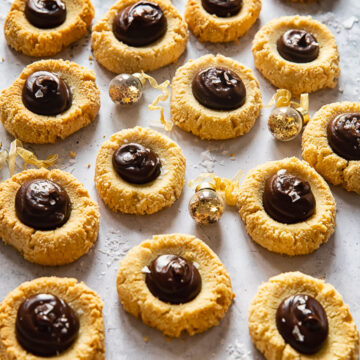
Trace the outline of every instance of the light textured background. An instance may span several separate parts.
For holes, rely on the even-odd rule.
[[[59,153],[61,160],[58,165],[62,169],[69,171],[85,184],[90,193],[99,203],[102,217],[99,238],[96,245],[91,252],[73,264],[58,268],[47,268],[28,263],[16,251],[0,242],[0,299],[22,282],[41,276],[51,275],[77,277],[98,292],[105,302],[104,312],[106,327],[107,360],[142,359],[263,359],[254,347],[248,335],[247,322],[248,306],[260,283],[281,272],[299,270],[316,277],[324,277],[336,287],[349,305],[356,322],[360,325],[360,222],[360,197],[339,188],[331,187],[335,196],[338,208],[336,233],[327,243],[311,255],[291,258],[274,254],[253,243],[247,234],[235,209],[228,208],[219,224],[210,226],[196,226],[188,214],[187,203],[193,191],[186,187],[181,197],[172,207],[152,216],[130,216],[115,214],[106,208],[96,192],[93,180],[96,154],[103,141],[116,131],[137,125],[148,126],[154,120],[158,120],[158,114],[147,110],[147,105],[154,97],[157,92],[147,89],[139,106],[120,108],[111,103],[107,93],[108,83],[113,76],[93,60],[89,60],[90,50],[89,36],[64,51],[56,57],[72,60],[95,70],[101,93],[102,104],[99,115],[94,123],[55,145],[34,146],[28,145],[41,158],[53,153]],[[119,261],[129,249],[156,233],[182,232],[194,234],[207,243],[221,258],[231,275],[236,298],[228,313],[219,326],[205,333],[168,342],[162,335],[124,312],[118,300],[115,285],[115,279]],[[286,0],[263,0],[263,8],[260,19],[240,42],[221,45],[201,44],[191,35],[186,51],[176,64],[152,73],[160,82],[174,75],[176,68],[190,59],[209,53],[221,53],[254,68],[251,52],[251,42],[257,30],[269,20],[282,15],[311,14],[328,25],[337,39],[341,56],[342,75],[337,89],[320,91],[310,97],[312,112],[327,103],[344,100],[359,101],[360,81],[359,51],[360,43],[360,0],[320,0],[310,5],[292,3]],[[178,129],[169,134],[183,149],[187,159],[186,181],[205,171],[213,171],[222,176],[232,177],[239,168],[245,172],[261,163],[294,155],[301,157],[300,138],[288,144],[274,141],[267,129],[267,118],[271,109],[264,109],[254,128],[244,137],[228,141],[214,142],[205,142]],[[1,32],[0,37],[0,57],[5,59],[0,64],[0,89],[4,89],[12,83],[25,66],[35,60],[16,53],[7,46]],[[265,104],[276,90],[257,72]],[[112,4],[112,0],[93,0],[96,6],[96,20],[100,19]],[[1,28],[11,4],[10,0],[0,0]],[[0,138],[7,147],[12,139],[0,124]],[[183,13],[186,0],[173,0],[173,4]],[[0,175],[2,180],[8,176],[7,170],[1,170]],[[69,150],[77,152],[76,159],[70,159]],[[144,336],[149,336],[149,343],[144,342]],[[235,154],[234,159],[230,159],[231,152]]]

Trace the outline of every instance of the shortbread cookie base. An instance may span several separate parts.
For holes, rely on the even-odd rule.
[[[145,324],[158,329],[166,336],[177,337],[184,331],[191,335],[204,331],[218,324],[228,310],[234,296],[229,275],[218,257],[205,243],[191,235],[177,234],[157,235],[133,248],[121,262],[117,278],[117,290],[124,309],[136,317],[140,318]],[[152,295],[145,282],[145,274],[141,271],[144,267],[149,265],[156,257],[163,254],[173,254],[181,256],[190,261],[195,262],[199,265],[198,269],[202,279],[202,289],[195,299],[187,303],[176,305],[164,302]]]
[[[219,140],[232,138],[243,135],[251,129],[259,116],[262,105],[262,98],[258,82],[252,70],[245,66],[229,58],[219,55],[215,56],[211,55],[205,55],[195,60],[191,60],[183,66],[177,69],[171,85],[171,116],[175,124],[184,130],[192,133],[203,139],[208,139]],[[237,109],[229,111],[218,111],[207,108],[199,103],[195,98],[192,92],[192,81],[197,72],[210,66],[218,66],[228,68],[236,73],[242,80],[246,88],[246,99],[244,105]]]
[[[235,41],[241,36],[245,35],[258,18],[260,13],[262,4],[260,0],[243,0],[243,4],[240,12],[236,15],[228,18],[218,17],[215,15],[209,14],[203,7],[200,0],[188,0],[185,11],[185,19],[188,24],[189,28],[200,41],[219,42],[226,42]]]
[[[42,60],[31,64],[26,67],[15,82],[8,88],[2,91],[0,98],[0,118],[6,130],[16,138],[29,143],[43,144],[46,143],[54,143],[58,138],[63,139],[75,132],[91,123],[95,119],[100,107],[100,92],[96,84],[94,72],[73,62],[60,60]],[[26,108],[22,100],[22,91],[27,78],[36,71],[47,71],[56,73],[67,83],[71,90],[72,94],[72,104],[69,109],[62,113],[55,116],[47,116],[35,114]]]
[[[48,29],[41,29],[34,26],[28,21],[24,13],[25,9],[26,0],[14,0],[11,8],[6,18],[4,26],[4,32],[7,43],[13,48],[29,56],[39,57],[46,56],[52,56],[58,53],[64,48],[83,37],[86,34],[94,16],[94,8],[90,0],[63,0],[66,5],[67,10],[67,14],[65,22],[56,28]]]
[[[331,147],[328,141],[327,132],[327,126],[329,122],[337,116],[343,113],[353,113],[360,112],[360,104],[355,102],[340,102],[323,106],[312,118],[307,125],[304,131],[302,139],[302,157],[312,166],[328,181],[335,185],[340,185],[348,191],[353,191],[360,194],[360,161],[350,161],[343,158],[336,154]]]
[[[152,0],[160,6],[167,20],[167,32],[162,38],[153,43],[146,46],[138,47],[129,46],[116,38],[112,30],[113,21],[118,11],[137,2],[139,0],[121,0],[114,4],[102,19],[93,27],[92,36],[92,49],[96,60],[108,70],[114,73],[133,73],[141,70],[146,71],[151,71],[167,65],[176,62],[180,55],[184,52],[188,38],[188,32],[187,25],[173,5],[168,0]]]
[[[277,161],[268,162],[253,169],[247,174],[246,178],[239,188],[238,201],[239,213],[244,223],[246,229],[251,238],[260,245],[271,251],[292,256],[297,255],[302,255],[310,253],[317,249],[321,244],[326,243],[334,231],[336,223],[335,221],[336,213],[336,204],[328,185],[320,175],[305,162],[293,157]],[[314,215],[305,221],[293,224],[286,224],[278,222],[269,216],[264,209],[263,204],[263,195],[266,179],[277,173],[281,169],[286,169],[291,173],[309,182],[316,201],[316,209]]]
[[[17,288],[9,293],[0,304],[0,358],[3,360],[39,360],[45,358],[32,355],[21,347],[16,338],[15,329],[16,317],[18,309],[23,301],[27,298],[40,293],[47,293],[52,294],[66,301],[76,313],[79,318],[80,324],[80,331],[77,339],[69,349],[57,356],[48,359],[69,360],[105,360],[105,343],[104,339],[105,335],[104,322],[102,313],[103,303],[97,294],[83,283],[79,283],[76,279],[52,277],[44,277],[23,283]]]
[[[267,79],[276,87],[288,89],[295,95],[313,92],[325,88],[334,88],[340,75],[339,59],[339,55],[336,42],[334,36],[326,26],[310,17],[292,16],[288,16],[272,20],[258,31],[254,39],[252,50],[256,67],[263,75]],[[318,58],[311,62],[307,63],[297,63],[288,61],[281,57],[277,50],[277,41],[288,29],[298,29],[305,30],[313,34],[319,42],[320,49]]]
[[[100,216],[96,202],[91,199],[83,184],[70,174],[60,170],[33,169],[21,172],[0,184],[0,237],[7,244],[11,245],[16,249],[29,261],[43,265],[51,266],[68,264],[76,260],[83,255],[86,254],[96,241],[98,233]],[[16,215],[15,202],[16,193],[24,182],[39,178],[51,180],[61,185],[68,193],[72,206],[70,217],[64,225],[54,230],[48,231],[36,230],[22,223]]]
[[[182,191],[185,180],[185,171],[186,161],[181,149],[176,143],[166,136],[156,131],[146,128],[137,127],[129,129],[123,130],[112,135],[110,139],[103,144],[97,156],[95,174],[95,179],[96,187],[101,197],[105,203],[111,210],[131,214],[141,215],[154,213],[172,205],[179,197]],[[123,180],[117,173],[113,167],[112,162],[112,157],[117,148],[123,144],[132,142],[138,143],[153,150],[159,157],[162,165],[159,177],[149,183],[143,184],[132,184]]]
[[[307,359],[322,360],[329,360],[333,359],[344,360],[358,360],[359,338],[357,329],[348,307],[343,301],[342,297],[333,286],[319,279],[297,272],[289,272],[270,278],[268,282],[264,283],[260,286],[256,295],[251,304],[249,311],[249,329],[250,335],[257,348],[262,352],[267,360],[303,360]],[[296,294],[305,294],[313,297],[320,302],[326,311],[329,325],[329,332],[328,337],[320,351],[315,354],[310,356],[299,353],[284,341],[277,329],[276,322],[276,311],[283,299]]]

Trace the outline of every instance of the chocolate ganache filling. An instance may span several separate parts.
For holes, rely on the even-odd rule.
[[[303,354],[314,354],[320,350],[324,343],[328,335],[328,322],[326,313],[322,305],[315,299],[308,295],[299,294],[284,299],[277,309],[276,316],[276,322],[277,328],[286,343],[290,344],[294,349]]]
[[[195,298],[201,290],[202,283],[200,273],[193,263],[180,256],[168,254],[156,257],[148,267],[148,271],[146,274],[146,284],[153,295],[163,301],[173,304],[187,303]]]
[[[149,45],[162,37],[167,32],[167,20],[163,12],[158,4],[146,1],[140,1],[119,11],[115,17],[113,23],[113,31],[116,38],[120,41],[130,46],[139,47]]]
[[[277,47],[278,51],[283,58],[289,61],[297,63],[306,63],[310,62],[314,60],[318,57],[319,53],[319,45],[316,38],[310,33],[303,30],[299,30],[294,29],[286,31],[278,40],[277,43]]]
[[[263,205],[266,212],[270,216],[275,220],[282,223],[291,224],[304,221],[314,214],[316,202],[309,183],[300,178],[288,173],[285,169],[281,169],[274,175],[268,178],[265,183],[265,187],[263,195]]]
[[[210,14],[215,15],[219,17],[229,17],[237,15],[240,11],[244,2],[241,0],[202,0],[202,5],[205,10]]]
[[[144,184],[154,180],[161,174],[161,162],[157,154],[150,149],[136,143],[129,143],[121,146],[114,152],[112,160],[113,166],[120,177],[129,183],[140,184]]]
[[[329,144],[335,153],[347,160],[360,160],[360,113],[344,113],[336,117],[328,123],[327,132]]]
[[[80,326],[78,318],[70,306],[64,301],[56,296],[49,294],[37,294],[26,299],[19,307],[16,320],[16,337],[21,346],[27,351],[36,356],[49,357],[57,355],[63,352],[71,346],[77,338]]]
[[[70,216],[71,210],[71,204],[70,199],[65,189],[60,185],[52,181],[44,179],[36,179],[24,183],[19,189],[16,194],[15,203],[16,214],[22,223],[37,230],[53,230],[61,226],[66,223]]]
[[[22,95],[22,101],[27,108],[34,113],[41,115],[54,116],[64,112],[71,106],[72,100],[71,92],[66,82],[54,73],[43,71],[39,71],[30,75],[27,79],[23,88]]]
[[[194,96],[200,104],[208,108],[216,110],[233,110],[239,108],[245,103],[246,97],[246,89],[244,83],[236,73],[229,69],[212,66],[197,73],[192,82],[192,91]]]
[[[65,3],[61,0],[27,0],[25,7],[25,15],[28,21],[34,26],[38,28],[47,29],[54,28],[59,26],[65,22],[66,16],[66,7]]]

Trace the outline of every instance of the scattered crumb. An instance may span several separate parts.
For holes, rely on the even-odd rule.
[[[70,151],[69,153],[72,158],[75,158],[77,154],[75,153],[77,152]]]
[[[236,340],[234,344],[232,344],[228,345],[227,350],[229,356],[228,357],[229,360],[251,360],[251,354],[249,350],[248,352],[245,346],[245,345]]]
[[[145,336],[144,338],[144,342],[147,343],[148,343],[149,339],[149,336]]]
[[[231,152],[230,157],[235,157],[235,155],[236,154],[232,153]]]
[[[5,58],[3,57],[1,57],[1,63],[5,61]]]
[[[89,55],[89,59],[88,57],[89,61],[90,61],[94,60],[93,59],[92,55]]]
[[[87,166],[89,169],[91,166],[91,164],[89,162]]]
[[[172,340],[172,338],[167,336],[166,335],[166,340],[167,342],[171,342]]]
[[[346,20],[342,23],[345,29],[350,30],[354,25],[354,24],[358,22],[360,20],[357,17],[353,16],[352,16]]]

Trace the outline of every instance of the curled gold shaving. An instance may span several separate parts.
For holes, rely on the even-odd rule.
[[[13,176],[13,175],[15,171],[15,165],[16,161],[17,153],[16,149],[19,144],[20,147],[21,143],[19,140],[14,140],[12,143],[11,141],[9,153],[8,164],[9,169],[10,177]]]
[[[190,188],[195,189],[197,185],[202,183],[209,179],[209,183],[213,186],[214,190],[218,192],[223,196],[225,201],[227,205],[231,206],[235,206],[237,202],[237,194],[239,190],[239,183],[240,179],[243,175],[243,171],[239,170],[232,179],[226,178],[222,178],[218,176],[214,173],[203,173],[194,179],[189,182],[188,185]]]
[[[144,82],[144,79],[147,79],[152,87],[154,88],[162,91],[162,94],[158,95],[152,103],[152,104],[148,105],[148,109],[151,110],[160,110],[160,121],[162,125],[166,131],[171,131],[173,127],[173,123],[170,119],[166,121],[164,114],[164,110],[163,106],[157,104],[161,101],[162,102],[163,102],[167,100],[169,96],[169,90],[168,88],[170,84],[170,83],[169,79],[160,84],[158,84],[156,80],[142,71],[139,75],[140,81]]]
[[[44,160],[39,160],[32,152],[21,147],[20,147],[18,148],[17,149],[17,153],[25,162],[25,163],[33,165],[39,168],[43,167],[47,168],[54,165],[56,162],[58,158],[58,154],[53,154],[49,156]]]
[[[2,149],[1,151],[2,144],[0,140],[0,170],[4,167],[8,158],[8,153],[6,149]]]
[[[9,172],[10,176],[13,176],[15,172],[15,167],[17,155],[21,157],[25,163],[25,167],[27,163],[28,164],[33,165],[39,168],[43,167],[47,168],[54,165],[58,158],[58,154],[53,154],[46,158],[48,159],[42,160],[38,159],[34,153],[24,148],[20,140],[17,139],[11,142],[9,152],[5,149],[0,152],[0,170],[5,164],[7,160],[8,162]],[[0,149],[1,147],[1,141],[0,143]]]

